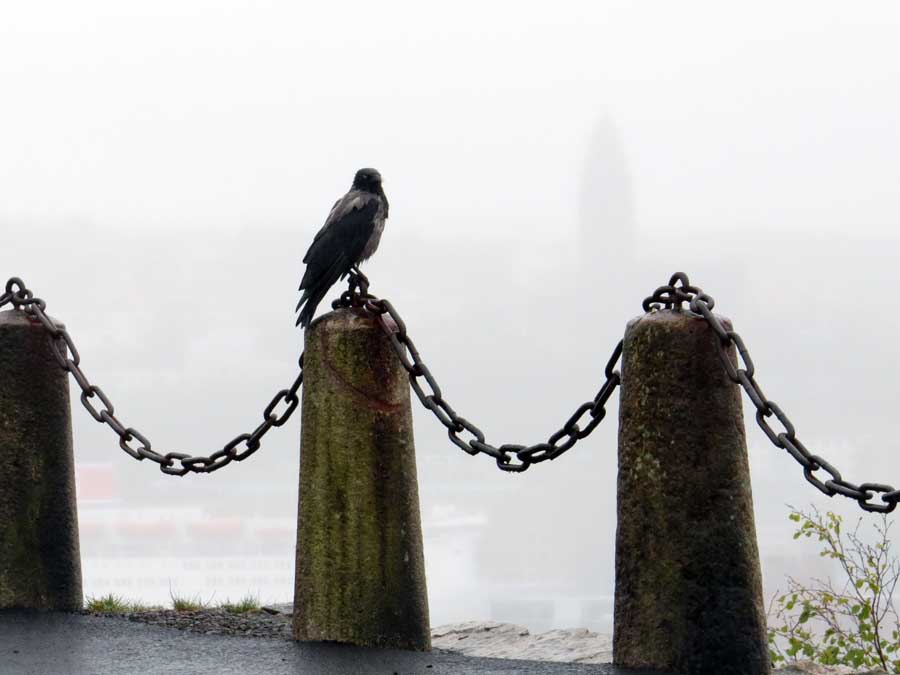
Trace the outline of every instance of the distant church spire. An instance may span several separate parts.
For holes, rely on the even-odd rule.
[[[633,192],[623,144],[618,130],[610,117],[604,114],[597,122],[589,144],[582,172],[579,200],[579,277],[582,282],[599,281],[604,270],[619,269],[630,264],[635,259],[636,233],[636,215]]]

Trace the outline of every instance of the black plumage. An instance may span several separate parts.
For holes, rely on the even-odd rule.
[[[389,205],[382,187],[381,175],[375,169],[368,168],[357,171],[350,191],[334,204],[324,225],[316,235],[303,259],[306,269],[299,287],[303,294],[297,306],[300,312],[296,324],[304,328],[309,326],[318,305],[332,286],[339,280],[352,273],[362,276],[358,269],[358,264],[369,258],[377,249],[388,213]]]

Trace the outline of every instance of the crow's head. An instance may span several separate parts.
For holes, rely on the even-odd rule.
[[[382,189],[381,185],[382,179],[380,173],[376,170],[372,168],[362,168],[355,175],[353,183],[353,188],[379,194]]]

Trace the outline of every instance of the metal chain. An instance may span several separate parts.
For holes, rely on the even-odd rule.
[[[333,308],[354,306],[363,308],[374,315],[380,326],[389,337],[394,350],[407,373],[413,390],[420,401],[447,429],[450,440],[470,456],[481,453],[492,456],[501,470],[509,472],[521,472],[527,470],[530,465],[557,458],[594,430],[606,415],[605,405],[621,381],[620,372],[613,369],[621,356],[623,341],[618,342],[605,368],[606,380],[594,398],[581,404],[560,429],[551,435],[546,442],[529,445],[506,444],[496,447],[486,442],[484,433],[470,421],[457,414],[445,398],[436,380],[422,359],[407,331],[405,323],[391,303],[385,299],[380,299],[367,293],[367,284],[351,279],[351,289],[333,303]],[[361,294],[354,294],[355,287],[361,289]]]
[[[19,278],[13,277],[6,284],[5,291],[0,297],[0,308],[9,303],[25,312],[32,321],[40,322],[51,336],[51,352],[61,368],[71,374],[81,390],[81,402],[90,415],[98,422],[107,424],[119,437],[121,449],[136,460],[148,459],[158,464],[164,474],[182,476],[188,473],[212,473],[232,462],[246,459],[260,448],[261,439],[273,427],[282,427],[299,405],[298,391],[303,381],[303,354],[299,359],[300,372],[290,387],[279,391],[264,409],[262,422],[253,431],[236,436],[221,449],[208,456],[194,456],[185,453],[171,452],[164,454],[152,450],[151,442],[135,428],[127,427],[116,417],[113,404],[100,387],[91,383],[80,367],[80,355],[68,331],[54,323],[45,313],[46,303],[31,292]],[[97,399],[101,405],[99,411],[92,399]],[[284,409],[276,414],[276,408],[283,403]]]
[[[411,386],[420,401],[447,429],[450,440],[469,455],[486,454],[494,458],[499,468],[509,472],[521,472],[533,464],[559,457],[592,432],[605,416],[607,402],[621,381],[620,372],[614,369],[622,353],[622,340],[616,345],[605,369],[606,380],[594,398],[581,404],[560,429],[543,442],[529,446],[506,444],[496,447],[486,442],[484,433],[470,421],[458,415],[444,397],[439,386],[407,333],[405,322],[390,302],[368,294],[366,285],[357,283],[363,293],[355,293],[352,278],[351,287],[333,306],[361,306],[374,315],[386,334],[409,377]],[[717,350],[729,379],[742,387],[756,408],[756,422],[774,445],[787,451],[803,468],[805,479],[827,496],[842,495],[857,501],[863,510],[886,513],[893,511],[900,499],[900,491],[889,485],[877,483],[854,484],[843,479],[839,471],[825,459],[809,452],[796,435],[795,427],[781,408],[765,396],[755,378],[755,368],[745,343],[738,332],[727,330],[713,311],[714,299],[689,282],[687,274],[677,273],[642,303],[645,312],[663,309],[680,309],[687,302],[691,312],[703,317],[719,338]],[[299,360],[300,372],[290,387],[279,391],[264,409],[262,422],[252,432],[242,433],[208,457],[174,452],[162,454],[152,450],[150,441],[136,429],[124,426],[115,415],[113,404],[98,385],[92,385],[80,367],[80,356],[67,330],[56,325],[45,313],[46,303],[32,293],[19,278],[12,277],[0,297],[0,307],[11,304],[42,324],[51,336],[51,352],[61,367],[72,375],[82,392],[80,398],[84,407],[96,421],[107,424],[119,437],[122,450],[137,460],[150,459],[166,474],[182,476],[189,472],[211,473],[234,461],[242,461],[257,451],[264,435],[274,426],[282,426],[299,405],[298,391],[303,379],[303,354]],[[734,344],[743,367],[736,366],[729,358],[727,348]],[[784,429],[778,432],[770,423],[772,415]],[[281,403],[287,407],[278,414],[274,411]],[[103,406],[99,409],[91,402],[95,397]],[[821,478],[815,474],[820,471],[829,474]],[[880,495],[881,503],[873,502],[875,495]]]
[[[808,482],[829,497],[839,494],[857,501],[863,511],[891,513],[900,499],[900,491],[889,485],[878,483],[855,484],[843,479],[840,472],[824,458],[811,453],[798,438],[794,426],[784,411],[773,401],[766,398],[755,378],[755,367],[744,341],[736,331],[726,329],[719,318],[713,314],[714,300],[699,288],[690,284],[686,273],[677,273],[671,277],[668,285],[662,286],[643,302],[644,311],[649,312],[661,309],[681,308],[682,303],[688,302],[692,313],[702,316],[719,338],[717,342],[718,355],[730,380],[742,387],[756,409],[756,421],[767,437],[776,447],[786,450],[803,468],[804,476]],[[739,356],[738,366],[731,362],[727,350],[730,345],[734,345]],[[778,431],[770,423],[773,416],[784,430]],[[881,495],[881,503],[871,501],[876,495]],[[828,475],[816,476],[820,470]]]

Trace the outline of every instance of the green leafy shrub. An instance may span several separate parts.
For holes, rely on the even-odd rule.
[[[844,529],[842,517],[829,511],[823,514],[814,508],[808,513],[791,508],[790,519],[798,525],[793,538],[815,539],[821,544],[820,556],[839,561],[843,578],[838,582],[813,578],[807,586],[791,577],[787,577],[788,591],[774,595],[769,608],[769,646],[773,664],[788,663],[806,659],[826,665],[845,665],[853,667],[877,667],[891,673],[900,673],[900,622],[891,600],[900,575],[900,563],[891,552],[889,535],[892,524],[883,514],[873,522],[874,544],[860,538],[861,516],[852,530]]]

